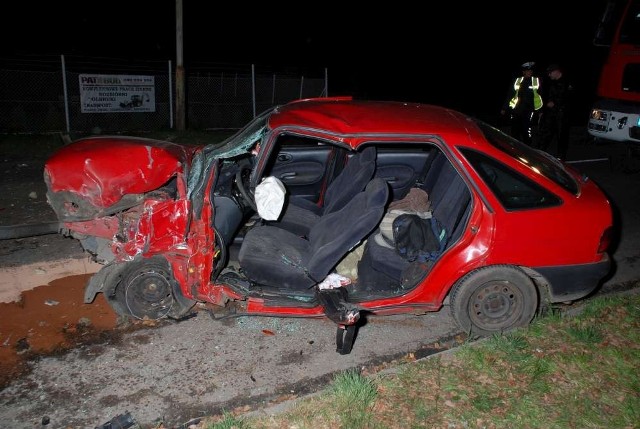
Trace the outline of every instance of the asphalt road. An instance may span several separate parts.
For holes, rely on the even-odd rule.
[[[0,392],[0,429],[40,428],[43,415],[51,419],[48,428],[93,428],[127,411],[141,424],[151,425],[163,420],[166,427],[174,427],[195,417],[214,414],[244,406],[248,409],[264,408],[318,390],[338,371],[357,368],[373,371],[385,367],[392,360],[410,360],[457,345],[464,340],[445,307],[440,312],[411,316],[370,317],[360,330],[352,354],[342,355],[335,352],[335,324],[324,319],[291,319],[256,317],[214,319],[205,311],[199,311],[196,316],[183,321],[124,334],[117,339],[75,349],[62,355],[46,357],[32,363],[32,373],[15,381]],[[614,269],[599,292],[610,292],[637,284],[640,277],[640,174],[622,171],[620,160],[625,151],[617,145],[596,145],[579,141],[572,145],[568,159],[603,188],[611,200],[619,230],[612,251]],[[20,249],[10,256],[20,260]],[[56,237],[48,237],[55,249]]]

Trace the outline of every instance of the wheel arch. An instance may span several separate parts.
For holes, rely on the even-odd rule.
[[[113,295],[115,288],[120,280],[117,278],[120,277],[122,272],[127,266],[127,262],[113,262],[104,266],[96,273],[91,277],[85,288],[84,299],[84,304],[89,304],[93,302],[98,293],[103,293],[107,296]]]
[[[446,301],[449,305],[451,314],[457,324],[470,334],[484,335],[506,331],[529,324],[534,317],[539,314],[548,301],[548,292],[547,283],[542,276],[530,268],[511,264],[494,264],[475,268],[461,277],[454,283],[446,297]],[[488,322],[486,326],[474,323],[474,317],[471,313],[472,299],[476,301],[476,307],[487,305],[482,294],[477,292],[481,287],[489,290],[486,285],[495,284],[505,284],[504,291],[495,293],[499,296],[502,295],[502,301],[509,301],[506,297],[516,296],[515,303],[505,307],[514,306],[515,316],[509,316],[507,320],[513,319],[508,326],[498,329],[488,329],[491,325],[493,316],[487,317]],[[484,310],[477,310],[478,315],[483,315]],[[511,309],[509,307],[505,313],[509,314]],[[518,310],[523,313],[518,316]],[[496,328],[501,325],[497,322]],[[481,316],[478,320],[483,320]]]
[[[539,301],[538,310],[537,314],[543,314],[550,308],[552,303],[551,298],[550,286],[549,282],[545,277],[535,270],[529,267],[523,266],[517,266],[522,270],[530,277],[537,289],[538,293]]]
[[[120,289],[124,287],[123,283],[132,276],[136,277],[144,274],[144,270],[149,266],[150,272],[165,279],[170,291],[173,302],[167,314],[159,318],[167,317],[177,319],[184,317],[196,302],[184,296],[174,274],[170,261],[162,255],[155,255],[151,257],[139,256],[130,261],[111,264],[105,267],[96,275],[92,278],[85,292],[85,302],[93,300],[98,292],[103,292],[108,302],[116,313],[121,316],[137,318],[142,318],[133,313],[126,303],[124,291]]]

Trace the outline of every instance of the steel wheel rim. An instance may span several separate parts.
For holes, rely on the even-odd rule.
[[[171,284],[168,278],[161,273],[153,271],[148,271],[139,273],[125,285],[125,301],[128,309],[132,316],[139,319],[146,319],[156,320],[167,316],[171,309],[174,301],[171,288]]]
[[[469,316],[474,324],[486,330],[494,331],[507,328],[515,324],[522,314],[524,310],[524,298],[521,291],[511,283],[506,281],[495,281],[484,284],[475,291],[472,296],[469,303]]]

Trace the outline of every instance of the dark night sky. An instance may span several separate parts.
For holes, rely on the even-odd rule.
[[[217,3],[184,1],[184,62],[186,70],[202,62],[227,64],[238,63],[274,68],[283,66],[304,68],[322,76],[324,68],[328,68],[330,95],[353,95],[365,98],[413,101],[441,104],[475,114],[487,109],[498,112],[512,77],[519,73],[519,64],[535,60],[541,71],[551,62],[562,62],[586,101],[592,97],[602,54],[591,43],[597,22],[604,7],[604,0],[551,0],[499,2],[464,2],[415,3],[410,6],[388,4],[383,7],[368,4],[358,7],[344,3],[325,2],[286,10],[273,5],[253,6],[246,2],[226,3],[215,10]],[[115,0],[89,3],[25,1],[14,7],[11,29],[5,24],[1,36],[7,53],[87,55],[93,57],[126,57],[175,60],[175,2],[170,0]]]

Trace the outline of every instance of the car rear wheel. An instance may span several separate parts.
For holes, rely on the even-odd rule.
[[[529,324],[537,311],[539,302],[538,291],[532,280],[522,270],[513,266],[502,265],[481,268],[468,274],[455,284],[451,293],[451,313],[458,324],[471,336],[485,336],[506,331]]]
[[[140,319],[158,320],[166,317],[177,318],[183,317],[194,305],[195,301],[185,298],[181,293],[179,287],[170,270],[165,258],[155,257],[132,262],[123,272],[115,289],[115,293],[108,298],[109,302],[118,315]]]

